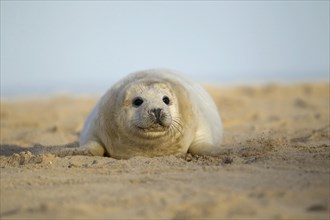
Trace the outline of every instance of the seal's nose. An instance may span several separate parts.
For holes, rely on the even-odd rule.
[[[152,109],[152,112],[155,116],[158,121],[160,118],[162,109],[160,108],[154,108],[156,109]]]

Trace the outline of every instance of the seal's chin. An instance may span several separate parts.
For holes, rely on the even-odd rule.
[[[143,127],[137,126],[137,128],[145,132],[163,132],[167,131],[168,127],[169,126],[165,126],[157,124],[153,124],[153,125],[147,127]]]
[[[147,127],[144,127],[136,126],[136,130],[137,129],[139,134],[143,136],[150,136],[154,137],[161,136],[168,132],[169,126],[166,126],[156,123],[153,124]]]

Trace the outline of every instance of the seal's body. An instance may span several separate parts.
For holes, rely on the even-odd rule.
[[[214,102],[207,92],[198,84],[172,71],[163,69],[154,69],[132,73],[117,83],[110,89],[106,93],[100,100],[87,119],[81,133],[80,146],[90,154],[97,156],[101,156],[105,154],[115,158],[129,158],[135,156],[146,156],[150,157],[174,154],[175,155],[182,155],[188,152],[193,154],[208,155],[215,155],[219,151],[223,130],[221,120],[218,111]]]

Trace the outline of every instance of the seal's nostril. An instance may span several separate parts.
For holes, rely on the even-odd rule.
[[[162,110],[161,108],[155,108],[157,109],[153,109],[152,111],[156,118],[159,119],[160,119],[160,115]]]

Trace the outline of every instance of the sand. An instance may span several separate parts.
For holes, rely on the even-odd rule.
[[[66,147],[78,147],[79,133],[85,118],[98,99],[94,97],[57,96],[53,97],[17,100],[6,99],[1,101],[1,138],[0,159],[1,181],[0,218],[5,219],[47,219],[89,219],[105,218],[122,219],[189,219],[193,218],[206,219],[250,218],[269,219],[329,219],[329,177],[330,173],[329,112],[329,82],[286,85],[241,86],[219,88],[207,86],[221,112],[225,130],[223,153],[217,157],[194,156],[188,155],[184,158],[169,156],[153,158],[138,157],[127,160],[118,160],[107,157],[72,156],[62,157],[55,156],[54,150]]]

